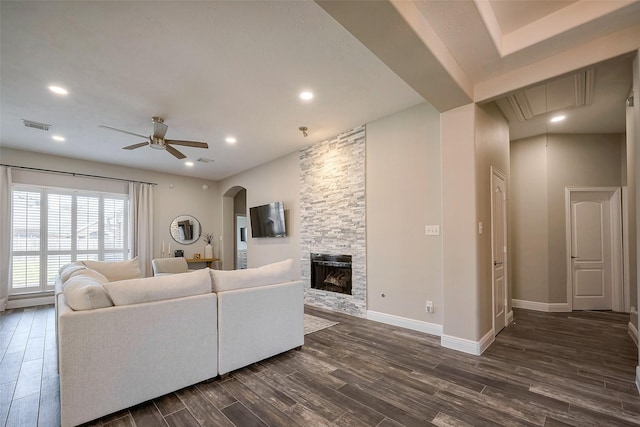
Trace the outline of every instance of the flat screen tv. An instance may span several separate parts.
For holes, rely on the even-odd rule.
[[[273,237],[285,237],[286,235],[284,208],[283,202],[275,202],[264,205],[251,207],[249,211],[250,215],[251,229],[252,238]]]

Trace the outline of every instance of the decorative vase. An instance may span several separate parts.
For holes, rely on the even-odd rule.
[[[213,248],[211,244],[207,244],[204,249],[204,258],[208,258],[207,259],[213,258]]]

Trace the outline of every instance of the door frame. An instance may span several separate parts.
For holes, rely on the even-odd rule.
[[[493,262],[494,244],[495,246],[493,229],[494,223],[494,204],[493,199],[494,177],[497,177],[503,180],[505,184],[505,193],[503,218],[504,236],[504,258],[503,262],[504,286],[503,292],[504,298],[504,328],[508,325],[509,314],[508,305],[509,295],[508,291],[509,287],[509,283],[508,246],[508,220],[507,191],[508,183],[505,174],[501,171],[493,166],[490,167],[490,193],[492,194],[491,201],[491,260],[492,294],[492,324],[494,337],[496,334],[496,326],[495,322],[496,318],[495,306],[495,278]]]
[[[566,242],[567,299],[568,311],[573,311],[573,280],[571,256],[571,194],[577,192],[601,192],[610,194],[611,260],[611,264],[613,280],[611,292],[612,302],[612,311],[624,312],[626,303],[624,297],[626,284],[624,283],[623,264],[622,205],[621,187],[565,187],[565,220]]]

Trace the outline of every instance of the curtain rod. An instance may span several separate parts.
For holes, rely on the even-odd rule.
[[[76,177],[83,177],[110,180],[125,182],[145,184],[154,185],[158,185],[157,183],[140,181],[109,177],[87,174],[62,171],[29,167],[13,165],[5,164],[0,164],[0,166],[5,166],[13,168],[42,172],[54,173],[58,174],[69,175]]]

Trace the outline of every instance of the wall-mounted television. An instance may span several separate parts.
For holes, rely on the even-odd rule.
[[[284,210],[284,203],[280,201],[278,202],[274,202],[264,205],[252,207],[249,210],[251,226],[251,233],[253,238],[272,237],[286,237],[286,230]]]

